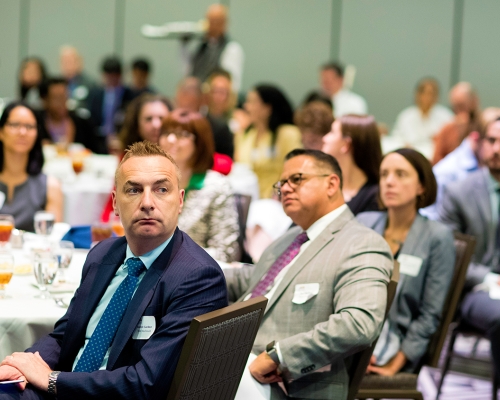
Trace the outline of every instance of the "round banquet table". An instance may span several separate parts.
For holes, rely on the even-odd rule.
[[[5,290],[10,298],[0,300],[0,360],[16,351],[22,351],[31,346],[34,342],[52,331],[56,321],[65,314],[66,309],[57,305],[53,299],[38,299],[34,297],[40,292],[35,286],[36,282],[33,273],[26,275],[20,275],[15,273]],[[88,250],[75,249],[73,255],[71,263],[65,274],[66,283],[56,284],[50,289],[54,297],[64,298],[67,303],[76,289],[80,280],[82,269]],[[24,266],[30,261],[22,250],[13,250],[16,266]]]

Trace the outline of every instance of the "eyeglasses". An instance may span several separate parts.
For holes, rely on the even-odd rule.
[[[37,129],[37,126],[35,125],[18,123],[16,122],[7,122],[5,125],[11,128],[12,130],[19,131],[24,127],[26,131],[32,131]]]
[[[171,135],[172,133],[178,140],[181,139],[194,139],[195,137],[196,136],[192,133],[184,130],[180,131],[172,132],[166,132],[161,134],[164,135],[167,137]]]
[[[287,182],[291,188],[295,189],[305,180],[315,177],[325,177],[331,174],[314,174],[298,173],[292,175],[286,179],[280,180],[273,185],[273,188],[278,197],[281,197],[281,190]]]

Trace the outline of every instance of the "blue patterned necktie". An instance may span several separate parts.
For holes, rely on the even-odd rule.
[[[116,290],[97,325],[78,362],[74,369],[74,372],[91,372],[99,369],[103,361],[105,355],[112,342],[125,311],[138,283],[138,278],[145,268],[143,262],[138,258],[129,258],[125,264],[128,270],[128,274]]]

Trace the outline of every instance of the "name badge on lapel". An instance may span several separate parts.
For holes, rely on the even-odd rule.
[[[306,284],[296,284],[294,294],[292,301],[292,303],[297,304],[303,304],[315,296],[319,293],[319,287],[320,287],[319,283],[310,283]]]
[[[420,273],[421,266],[423,261],[422,258],[405,254],[400,254],[397,259],[400,264],[400,273],[410,276],[415,277]]]
[[[132,339],[139,340],[146,340],[150,338],[154,332],[156,327],[156,322],[154,316],[143,316],[136,327],[132,335]]]

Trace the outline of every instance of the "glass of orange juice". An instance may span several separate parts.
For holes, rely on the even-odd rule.
[[[120,237],[125,235],[124,227],[123,226],[121,222],[120,217],[115,215],[113,211],[110,214],[109,221],[112,230],[115,235]]]
[[[0,245],[1,247],[5,247],[8,242],[9,242],[12,230],[14,229],[14,219],[11,215],[5,214],[0,214]]]
[[[13,256],[9,253],[5,252],[0,252],[0,299],[7,298],[5,291],[5,287],[10,281],[14,272],[14,260]]]

